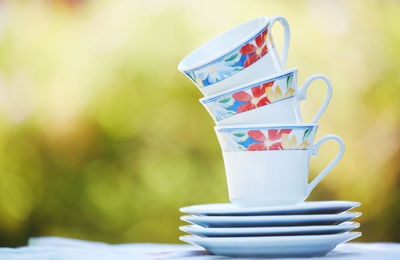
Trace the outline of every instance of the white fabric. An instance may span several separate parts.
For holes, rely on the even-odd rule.
[[[190,260],[229,259],[228,257],[210,255],[202,248],[189,245],[179,244],[153,244],[147,243],[110,245],[105,243],[86,241],[56,237],[42,237],[38,238],[30,238],[28,246],[16,248],[0,248],[0,259],[21,260],[19,259],[34,260],[96,260],[107,260],[116,259],[120,260],[147,259],[153,260],[170,259],[176,259],[181,260],[186,259]],[[400,244],[396,243],[348,243],[339,246],[325,257],[308,258],[316,260],[385,260],[400,259]],[[305,258],[284,258],[288,260],[303,259]]]

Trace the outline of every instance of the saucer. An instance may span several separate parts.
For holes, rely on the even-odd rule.
[[[316,225],[335,225],[353,219],[362,215],[361,213],[355,212],[342,212],[344,213],[334,214],[298,215],[287,215],[265,216],[199,216],[193,215],[181,216],[180,219],[187,222],[205,227],[259,227],[282,226],[293,226]]]
[[[361,225],[359,223],[351,222],[346,222],[336,225],[308,226],[299,226],[277,227],[249,227],[227,228],[208,228],[196,225],[191,225],[183,226],[179,227],[180,230],[191,234],[209,237],[226,237],[249,236],[272,236],[305,235],[310,235],[333,234],[346,232],[357,228]]]
[[[346,211],[360,206],[362,203],[349,201],[314,201],[310,202],[304,202],[292,205],[263,207],[239,207],[231,203],[208,204],[196,205],[181,208],[180,211],[187,214],[204,215],[229,215],[233,216],[238,215],[283,215],[306,214],[334,214]]]
[[[204,248],[213,254],[220,255],[240,257],[254,257],[258,256],[269,257],[299,257],[322,256],[334,249],[337,245],[361,236],[361,233],[357,232],[349,232],[341,234],[293,236],[278,236],[244,237],[202,237],[189,235],[180,237],[180,240],[192,244],[200,246]]]

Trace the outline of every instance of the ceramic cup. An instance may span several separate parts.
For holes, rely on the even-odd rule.
[[[261,17],[253,19],[238,26],[214,38],[193,51],[182,60],[177,68],[191,79],[205,96],[208,96],[245,83],[251,81],[258,79],[261,75],[271,75],[283,71],[287,58],[290,39],[290,31],[288,23],[286,19],[280,16],[275,16],[271,18],[267,17]],[[270,31],[271,28],[277,20],[284,26],[284,41],[283,45],[282,58],[280,58],[275,47]]]
[[[318,74],[309,77],[304,83],[300,89],[297,88],[297,75],[298,69],[293,69],[270,77],[266,77],[257,81],[234,88],[212,96],[201,98],[200,101],[210,114],[217,125],[248,124],[259,124],[263,123],[270,124],[293,123],[303,123],[302,117],[300,112],[299,101],[306,99],[306,93],[308,88],[313,81],[320,79],[326,83],[327,91],[324,101],[319,110],[313,118],[312,123],[317,123],[323,113],[326,109],[331,99],[332,93],[332,85],[328,77]]]
[[[315,187],[332,169],[340,160],[344,152],[344,144],[340,137],[333,135],[326,135],[313,145],[313,141],[318,124],[294,124],[292,125],[254,125],[232,126],[219,126],[215,128],[222,150],[226,173],[230,200],[238,206],[264,206],[293,204],[304,201]],[[317,156],[320,146],[328,140],[336,140],[340,146],[339,151],[334,159],[312,182],[308,183],[309,164],[311,156]]]

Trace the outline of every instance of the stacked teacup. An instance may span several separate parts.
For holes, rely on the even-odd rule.
[[[200,205],[183,208],[183,212],[195,215],[181,218],[196,226],[181,227],[182,230],[196,235],[180,237],[184,241],[204,247],[212,253],[233,256],[297,256],[324,255],[339,244],[359,236],[360,233],[348,232],[357,227],[359,223],[345,222],[360,215],[345,211],[361,205],[357,202],[339,201],[303,202],[315,187],[341,159],[344,151],[344,144],[340,137],[333,135],[327,135],[314,143],[314,139],[318,126],[317,122],[329,104],[332,94],[332,86],[328,77],[318,74],[310,77],[298,89],[297,77],[298,69],[284,70],[290,39],[289,23],[281,16],[269,17],[260,17],[246,22],[218,36],[196,49],[181,61],[178,68],[192,80],[204,95],[200,100],[216,123],[215,130],[221,146],[224,161],[230,199],[232,203]],[[305,100],[308,88],[314,80],[322,80],[327,87],[327,93],[321,106],[311,123],[303,123],[298,101]],[[312,181],[308,182],[310,156],[316,156],[321,145],[330,140],[334,140],[339,143],[339,151],[333,161]],[[284,27],[284,40],[282,58],[278,55],[270,29],[277,20]]]

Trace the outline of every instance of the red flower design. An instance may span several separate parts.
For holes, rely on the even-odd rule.
[[[268,52],[268,48],[265,39],[268,32],[268,29],[267,29],[255,38],[256,46],[250,43],[247,44],[240,49],[240,53],[244,54],[245,55],[252,55],[245,61],[244,68],[245,68],[252,64],[258,60]]]
[[[274,81],[273,81],[251,88],[252,96],[246,92],[245,91],[241,91],[233,94],[232,97],[234,99],[241,102],[246,102],[246,103],[239,106],[237,111],[235,112],[239,113],[251,110],[265,105],[271,102],[269,100],[266,94],[265,90],[267,87],[271,87],[274,83]]]
[[[252,130],[248,131],[248,133],[249,137],[257,141],[258,141],[258,143],[254,143],[249,146],[247,150],[250,151],[271,150],[282,150],[281,139],[282,134],[287,134],[291,133],[292,129],[279,129],[281,130],[274,129],[270,129],[272,130],[268,130],[268,138],[259,130]]]

